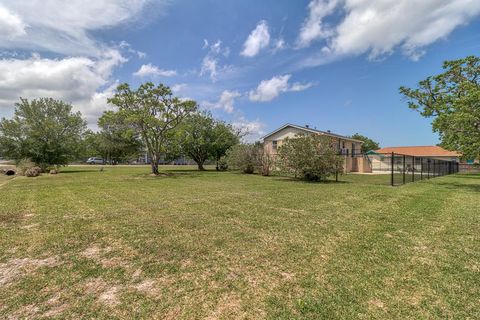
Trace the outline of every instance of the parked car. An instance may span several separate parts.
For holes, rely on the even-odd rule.
[[[101,158],[96,157],[92,157],[90,158],[85,162],[88,164],[103,164],[105,163],[103,159]]]

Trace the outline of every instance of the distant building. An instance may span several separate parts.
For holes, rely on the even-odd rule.
[[[333,133],[329,131],[323,131],[312,128],[308,126],[302,126],[291,124],[285,124],[285,125],[266,135],[262,138],[265,151],[271,155],[276,155],[279,147],[281,146],[286,138],[293,138],[300,134],[315,134],[333,138],[337,144],[338,152],[345,156],[344,171],[347,172],[372,172],[368,162],[368,158],[364,157],[361,152],[361,148],[363,141],[354,139],[349,137]]]
[[[460,162],[461,154],[457,152],[453,151],[449,151],[439,146],[405,146],[403,147],[387,147],[376,150],[375,149],[375,153],[382,154],[388,154],[393,153],[401,155],[420,157],[438,160],[453,161]]]
[[[438,146],[404,146],[402,147],[387,147],[372,151],[367,152],[373,172],[390,172],[393,166],[394,170],[401,171],[405,169],[407,172],[414,171],[422,171],[422,164],[429,163],[433,166],[437,160],[459,162],[462,155],[460,153],[446,150]],[[391,153],[395,153],[392,160]]]

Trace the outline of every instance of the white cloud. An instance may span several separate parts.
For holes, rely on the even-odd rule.
[[[174,84],[171,88],[172,92],[177,94],[185,90],[188,86],[186,83],[181,83],[177,84]]]
[[[82,57],[72,57],[61,59],[48,59],[35,55],[27,59],[0,59],[0,108],[12,108],[14,104],[20,97],[32,99],[43,97],[51,97],[71,103],[85,116],[90,123],[96,123],[96,118],[106,109],[106,98],[113,89],[114,82],[110,80],[113,69],[126,61],[118,52],[112,51],[98,59]]]
[[[240,55],[247,57],[252,57],[257,55],[261,50],[269,45],[270,41],[270,36],[269,29],[268,25],[266,21],[263,20],[258,23],[256,27],[250,34],[245,42],[243,46],[244,48]]]
[[[296,82],[297,83],[293,83],[289,88],[288,91],[297,92],[306,90],[314,86],[314,83],[310,82],[306,83],[302,83]]]
[[[264,130],[265,124],[258,119],[252,121],[247,119],[243,116],[242,116],[232,122],[232,126],[242,134],[242,140],[245,142],[249,142],[251,143],[257,141],[266,134]]]
[[[144,52],[133,49],[129,43],[125,41],[121,41],[119,45],[119,48],[124,49],[129,53],[136,55],[139,59],[143,59],[146,58],[147,54]]]
[[[26,25],[18,15],[13,13],[6,8],[0,4],[0,39],[5,39],[12,40],[18,37],[20,37],[26,34]]]
[[[218,78],[222,72],[230,70],[232,68],[229,66],[220,66],[220,57],[226,57],[230,54],[230,50],[227,46],[226,48],[222,47],[222,42],[219,40],[211,45],[209,45],[208,41],[204,39],[204,45],[202,49],[208,49],[208,51],[204,58],[203,58],[200,72],[200,76],[209,75],[212,82],[217,82]]]
[[[161,69],[156,66],[149,63],[150,64],[143,64],[133,75],[137,77],[161,76],[165,77],[169,77],[177,75],[177,72],[174,70],[165,70]]]
[[[282,50],[286,48],[286,44],[283,38],[280,38],[275,41],[275,45],[273,49],[273,51],[274,53],[278,51]]]
[[[54,52],[69,55],[101,56],[105,45],[93,38],[91,31],[102,30],[130,22],[138,23],[137,19],[147,8],[150,14],[162,10],[168,2],[167,0],[110,0],[94,1],[72,0],[67,1],[59,0],[42,1],[38,0],[18,0],[12,1],[0,0],[0,4],[4,9],[0,19],[3,28],[6,20],[12,26],[12,15],[17,17],[20,21],[14,22],[15,28],[22,36],[0,40],[0,48],[11,49],[37,50]],[[4,20],[6,11],[9,18]],[[21,25],[29,27],[22,29]]]
[[[96,123],[97,117],[108,107],[106,100],[112,94],[117,84],[112,74],[116,68],[128,60],[122,53],[133,54],[139,58],[145,57],[145,53],[133,49],[127,42],[123,41],[117,44],[104,42],[94,37],[95,32],[134,22],[138,25],[146,21],[144,13],[148,9],[149,17],[163,9],[170,0],[104,0],[94,1],[72,0],[67,1],[59,0],[42,1],[38,0],[0,0],[0,76],[0,108],[11,110],[20,97],[30,98],[53,97],[73,104],[76,109],[81,111],[91,125]],[[49,56],[58,58],[45,58],[33,52],[48,52]]]
[[[400,48],[404,54],[415,60],[421,57],[427,46],[441,39],[445,38],[456,28],[467,23],[480,14],[480,0],[463,0],[449,1],[427,0],[418,1],[414,0],[386,0],[378,1],[356,0],[331,1],[325,2],[314,0],[309,4],[310,14],[302,27],[298,40],[299,46],[308,46],[312,41],[325,39],[326,45],[316,57],[306,63],[314,65],[342,56],[368,54],[370,59],[376,59],[392,53],[396,48]],[[333,13],[333,8],[337,7],[337,2],[342,3],[344,15],[335,27],[325,28],[325,18]]]
[[[219,100],[218,101],[214,103],[208,102],[203,102],[203,103],[207,108],[214,109],[221,109],[228,113],[232,113],[235,109],[234,105],[235,99],[241,96],[241,94],[237,91],[232,91],[224,90],[220,96]]]
[[[275,76],[268,80],[262,80],[259,84],[256,89],[249,92],[249,99],[252,101],[265,102],[273,100],[281,94],[286,92],[293,91],[297,92],[305,90],[313,86],[313,83],[301,83],[297,82],[292,84],[288,84],[291,77],[290,73],[282,76]]]
[[[315,40],[325,38],[331,35],[332,31],[324,25],[323,20],[324,18],[332,13],[339,4],[339,0],[330,0],[326,1],[322,0],[312,0],[308,6],[309,12],[309,16],[304,22],[301,28],[297,43],[298,47],[305,47]]]

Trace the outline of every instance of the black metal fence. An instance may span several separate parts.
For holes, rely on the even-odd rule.
[[[368,157],[372,168],[372,172],[376,173],[389,175],[391,185],[395,186],[417,181],[455,173],[459,172],[459,163],[455,161],[450,161],[419,157],[393,153],[383,154],[377,154],[369,154]]]

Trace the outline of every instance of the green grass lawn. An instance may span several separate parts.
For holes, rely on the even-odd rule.
[[[397,187],[383,186],[383,176],[344,175],[340,183],[307,183],[284,178],[209,171],[200,173],[190,168],[161,168],[169,174],[158,177],[149,176],[147,167],[108,167],[102,172],[93,167],[67,167],[58,175],[0,180],[0,318],[72,318],[244,319],[455,319],[480,319],[480,175],[447,176]]]

